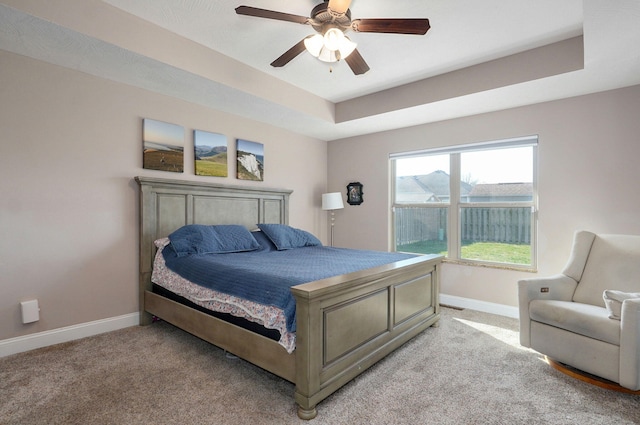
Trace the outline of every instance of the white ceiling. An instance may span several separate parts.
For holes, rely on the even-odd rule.
[[[415,0],[392,1],[384,0],[353,0],[351,6],[352,18],[429,18],[433,28],[424,36],[363,33],[349,33],[350,38],[358,44],[358,49],[372,69],[364,76],[355,76],[344,62],[332,66],[333,72],[329,74],[329,65],[321,62],[307,54],[298,57],[281,69],[273,68],[269,64],[292,46],[315,31],[310,26],[275,20],[235,15],[237,5],[246,5],[309,17],[312,8],[323,0],[307,0],[289,1],[265,0],[103,0],[110,4],[190,39],[333,102],[337,102],[500,57],[582,33],[582,0],[546,0],[533,2],[529,0],[490,1],[464,0],[441,0],[437,1]]]
[[[304,52],[283,68],[273,68],[268,64],[313,31],[310,26],[281,21],[236,15],[235,8],[241,4],[305,16],[321,1],[232,0],[66,0],[82,9],[101,9],[98,17],[84,10],[72,10],[84,23],[40,5],[34,0],[0,0],[0,48],[110,79],[137,86],[276,125],[307,136],[330,140],[606,90],[640,83],[640,2],[636,0],[403,0],[352,0],[352,18],[416,17],[429,19],[432,27],[425,36],[363,33],[348,34],[372,70],[358,77],[342,62],[328,66]],[[584,69],[445,99],[398,107],[394,110],[341,121],[335,118],[334,105],[384,90],[419,81],[577,36],[584,36]],[[198,70],[196,65],[171,61],[170,56],[180,56],[166,42],[158,43],[153,52],[129,47],[127,40],[118,41],[118,27],[113,24],[108,37],[85,21],[94,19],[112,23],[129,17],[133,15],[196,44],[226,57],[214,56],[235,75],[222,75],[220,70]],[[268,94],[266,86],[273,86],[279,95]],[[154,27],[138,25],[140,32]]]

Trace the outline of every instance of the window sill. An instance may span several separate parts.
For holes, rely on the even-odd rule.
[[[446,257],[443,259],[443,263],[454,264],[459,265],[476,267],[489,268],[503,270],[516,271],[533,273],[537,273],[537,269],[531,266],[527,266],[525,265],[521,266],[505,264],[496,263],[478,262],[470,260],[452,259]]]

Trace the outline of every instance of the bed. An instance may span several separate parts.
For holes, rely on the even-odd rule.
[[[157,247],[154,242],[189,224],[219,225],[241,225],[252,230],[259,223],[288,224],[289,197],[293,191],[252,186],[237,186],[142,177],[135,177],[140,189],[140,324],[149,325],[154,315],[223,349],[295,384],[294,399],[298,406],[298,416],[303,419],[315,418],[318,403],[394,350],[439,320],[439,277],[442,256],[420,256],[293,286],[290,290],[295,300],[295,350],[289,352],[279,341],[210,314],[198,307],[155,291],[151,278]]]

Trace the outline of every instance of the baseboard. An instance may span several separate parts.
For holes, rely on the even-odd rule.
[[[519,311],[517,307],[510,306],[494,303],[444,294],[440,294],[440,303],[449,306],[460,308],[466,308],[479,311],[508,317],[517,318],[519,317]]]
[[[6,356],[78,339],[137,325],[139,324],[139,313],[132,313],[126,315],[75,325],[57,329],[4,340],[0,341],[0,357]],[[518,308],[510,306],[444,294],[440,294],[440,300],[441,304],[459,308],[465,308],[514,318],[518,318]]]
[[[0,341],[0,357],[6,356],[61,343],[133,326],[138,325],[140,315],[138,312],[111,318],[94,321],[23,336]]]

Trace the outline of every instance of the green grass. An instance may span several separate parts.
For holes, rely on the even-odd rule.
[[[447,241],[431,240],[427,240],[403,245],[399,245],[395,248],[398,251],[414,253],[423,254],[434,254],[447,255]]]
[[[221,155],[218,155],[209,159],[196,159],[196,175],[201,176],[206,176],[227,177],[227,154],[224,154],[224,160],[222,161],[218,158],[216,158]]]
[[[526,244],[512,244],[492,242],[480,242],[464,241],[461,250],[463,259],[477,260],[504,263],[529,265],[531,262],[531,246]],[[436,254],[447,255],[447,242],[435,240],[433,241],[423,241],[415,243],[397,246],[397,251],[425,254]]]

